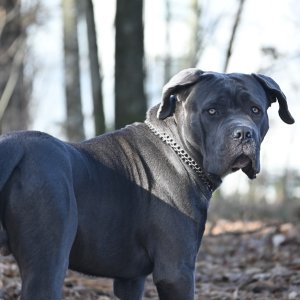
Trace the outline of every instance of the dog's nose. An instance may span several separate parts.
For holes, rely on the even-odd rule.
[[[249,127],[245,126],[238,126],[233,130],[233,134],[232,134],[234,139],[241,140],[247,140],[252,138],[253,136],[252,130]]]

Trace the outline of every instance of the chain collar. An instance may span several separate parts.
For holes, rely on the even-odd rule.
[[[196,162],[179,144],[171,137],[166,133],[158,131],[148,120],[145,120],[145,123],[154,135],[158,136],[161,140],[171,147],[183,162],[191,168],[201,179],[206,185],[210,191],[211,192],[215,191],[214,190],[214,186],[210,180],[208,179],[206,175],[202,169]]]

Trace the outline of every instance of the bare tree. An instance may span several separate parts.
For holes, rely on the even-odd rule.
[[[171,69],[172,63],[171,50],[170,52],[171,46],[171,21],[172,17],[171,10],[171,5],[170,0],[165,0],[165,11],[166,9],[165,19],[166,25],[165,23],[166,28],[165,35],[165,41],[166,49],[164,61],[164,82],[168,82],[172,75],[172,71]]]
[[[190,37],[188,43],[188,51],[178,58],[172,56],[171,49],[172,49],[170,41],[171,39],[171,32],[170,28],[172,28],[171,22],[181,20],[178,16],[178,12],[172,14],[172,9],[171,0],[165,0],[165,8],[166,12],[165,16],[166,30],[166,35],[165,39],[167,51],[164,58],[164,76],[165,82],[169,80],[172,74],[182,68],[195,67],[198,63],[200,59],[204,46],[205,38],[207,35],[207,39],[211,36],[216,26],[216,21],[214,24],[210,24],[208,28],[203,29],[201,22],[202,8],[200,0],[188,0],[190,1],[184,4],[188,6],[188,13],[184,14],[184,17],[188,26],[189,34]],[[177,4],[179,6],[184,3]]]
[[[241,16],[243,11],[244,5],[246,0],[238,0],[239,2],[239,4],[237,12],[235,18],[228,45],[226,53],[225,61],[223,69],[223,72],[226,72],[228,68],[229,63],[232,53],[232,51],[236,35],[238,27],[239,27],[241,20]]]
[[[24,59],[26,51],[26,31],[23,23],[21,11],[21,3],[17,0],[1,0],[0,3],[0,112],[1,132],[6,132],[14,130],[26,129],[29,121],[28,104],[28,93],[27,86],[24,74]]]
[[[98,53],[97,39],[95,23],[93,5],[92,0],[83,0],[83,4],[85,5],[85,13],[87,28],[89,55],[90,69],[93,101],[94,111],[95,129],[96,135],[98,135],[105,132],[105,119],[103,105],[102,83],[101,72],[101,66],[99,62]]]
[[[79,60],[79,55],[77,31],[77,5],[76,0],[62,0],[64,28],[64,64],[65,86],[67,113],[66,128],[68,139],[71,141],[76,141],[83,140],[85,136],[84,131],[84,124],[81,101],[80,77]]]
[[[117,7],[115,23],[116,29],[115,64],[115,127],[120,128],[129,123],[136,121],[141,121],[145,118],[145,114],[147,106],[144,88],[144,79],[145,75],[144,64],[144,41],[143,18],[143,0],[117,0]]]
[[[201,13],[201,7],[199,3],[199,0],[191,0],[191,14],[190,18],[191,37],[188,58],[187,63],[187,67],[192,67],[196,66],[199,60],[201,49],[202,51],[202,35],[200,23]]]

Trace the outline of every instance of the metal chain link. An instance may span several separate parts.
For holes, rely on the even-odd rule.
[[[214,189],[213,186],[206,176],[204,172],[201,168],[196,162],[175,140],[166,133],[158,131],[147,119],[145,123],[152,132],[153,134],[157,136],[164,142],[170,146],[185,164],[186,164],[193,170],[197,173],[197,174],[207,186],[212,193]]]

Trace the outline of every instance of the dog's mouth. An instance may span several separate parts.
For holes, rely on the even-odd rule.
[[[241,154],[235,159],[231,166],[231,171],[234,172],[238,171],[240,169],[251,179],[252,179],[256,178],[256,174],[260,171],[256,169],[256,162],[254,157],[246,155],[247,154]]]
[[[241,143],[240,145],[232,144],[226,145],[220,152],[221,155],[214,155],[210,153],[204,160],[204,167],[207,172],[211,174],[214,174],[222,178],[231,173],[236,171],[241,170],[247,175],[249,179],[254,179],[260,170],[260,162],[259,158],[260,150],[254,140],[246,143]]]
[[[252,164],[252,161],[247,155],[243,154],[239,156],[233,161],[231,168],[233,173],[234,172],[238,171],[238,170],[246,167],[250,164]]]

